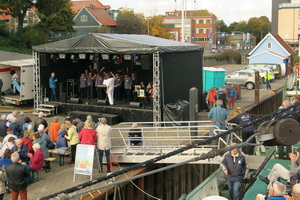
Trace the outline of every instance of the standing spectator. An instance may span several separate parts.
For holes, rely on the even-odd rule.
[[[218,89],[217,95],[217,99],[222,100],[223,103],[222,108],[223,108],[227,109],[227,105],[228,99],[227,95],[224,90],[225,90],[225,89],[221,87],[221,88]]]
[[[6,172],[8,179],[8,184],[11,192],[12,200],[18,200],[18,197],[20,194],[21,200],[27,200],[27,185],[28,187],[27,179],[29,175],[29,174],[25,166],[19,163],[19,154],[16,152],[11,155],[12,164],[6,167]]]
[[[114,81],[113,74],[111,71],[109,75],[108,73],[108,77],[105,81],[104,79],[104,85],[106,85],[106,91],[109,103],[110,106],[111,104],[111,107],[114,103],[114,96],[113,98],[114,92]]]
[[[56,73],[52,72],[50,77],[49,80],[49,86],[51,90],[51,92],[50,101],[54,101],[52,100],[56,101],[57,100],[56,95],[56,89],[57,77],[56,79],[55,74]]]
[[[95,145],[96,143],[97,138],[97,134],[95,130],[94,131],[94,126],[90,123],[92,122],[86,121],[85,125],[81,131],[80,132],[78,137],[80,141],[80,144]]]
[[[58,139],[56,144],[57,148],[63,147],[67,147],[68,145],[67,146],[67,141],[65,137],[66,134],[67,136],[67,131],[65,130],[67,130],[65,126],[65,124],[61,124],[60,128],[58,132]]]
[[[125,97],[125,102],[129,103],[131,98],[131,95],[132,81],[131,79],[126,73],[124,81]]]
[[[0,80],[0,105],[3,106],[4,106],[2,98],[2,92],[3,82],[1,78]]]
[[[96,124],[95,125],[95,121],[94,123],[91,115],[87,115],[85,123],[88,122],[90,122],[92,124],[93,128],[94,128]]]
[[[28,130],[28,126],[30,125],[31,121],[32,120],[28,117],[25,118],[25,123],[23,124],[22,129],[24,131]]]
[[[6,119],[7,121],[6,127],[7,126],[8,128],[10,124],[12,119],[17,117],[18,112],[17,111],[13,111],[11,114],[7,115]]]
[[[244,143],[248,138],[254,134],[254,128],[252,124],[251,123],[251,118],[249,114],[245,112],[245,109],[243,108],[240,109],[238,109],[236,110],[240,113],[236,116],[236,123],[243,127],[245,126],[246,127],[241,130],[242,132],[242,139]],[[254,146],[250,146],[248,144],[245,148],[244,146],[243,152],[249,155],[253,155],[254,151]],[[255,143],[255,138],[254,138],[250,141],[248,142],[252,143]]]
[[[46,142],[43,138],[41,138],[40,134],[36,133],[34,133],[32,137],[33,139],[32,145],[33,143],[33,145],[37,143],[39,144],[44,154],[44,157],[47,158],[49,157],[49,154]]]
[[[20,139],[19,139],[15,141],[15,145],[12,149],[12,153],[15,152],[17,152],[19,155],[21,161],[25,163],[28,163],[29,159],[27,155],[28,153],[28,149],[23,143]]]
[[[98,139],[97,140],[97,147],[99,150],[99,157],[100,167],[100,171],[103,172],[103,166],[102,168],[103,158],[103,154],[105,151],[105,154],[107,162],[107,171],[108,173],[111,172],[110,167],[110,156],[111,140],[110,136],[112,131],[111,127],[107,125],[107,121],[106,118],[101,118],[100,120],[100,124],[97,128],[96,130]]]
[[[65,138],[69,140],[70,141],[71,149],[71,156],[70,167],[74,167],[75,160],[76,154],[76,149],[78,142],[79,144],[78,133],[76,131],[76,127],[71,124],[71,122],[67,121],[65,121],[65,125],[68,130],[67,133],[69,134],[65,135]]]
[[[240,198],[240,190],[241,182],[247,178],[248,168],[245,157],[245,154],[238,149],[239,148],[235,148],[231,150],[231,151],[224,154],[223,157],[221,164],[221,167],[227,178],[227,182],[229,189],[229,194],[232,200],[239,200]],[[232,142],[231,146],[235,146],[237,144]]]
[[[27,118],[24,113],[25,112],[20,112],[20,114],[18,118],[17,116],[17,121],[16,122],[19,126],[21,130],[23,130],[22,127],[23,129],[23,125],[25,122],[26,117]]]
[[[24,130],[24,134],[22,138],[20,138],[20,139],[27,148],[29,153],[33,153],[32,144],[32,142],[30,138],[31,131],[27,131],[29,130],[25,131]]]
[[[13,132],[13,134],[17,136],[18,138],[22,137],[22,131],[20,127],[16,122],[17,120],[16,118],[12,118],[11,121],[9,128],[11,128]]]
[[[3,139],[6,135],[6,131],[8,127],[6,125],[7,121],[6,119],[6,115],[1,115],[0,126],[0,137],[2,137],[0,141],[1,143],[3,140]]]
[[[87,92],[87,77],[85,77],[85,74],[81,74],[79,87],[80,89],[80,97],[82,98],[86,98]]]
[[[51,141],[57,141],[58,139],[58,132],[60,128],[60,124],[58,122],[58,117],[54,117],[53,122],[50,123],[50,127],[49,134],[50,132]]]
[[[35,154],[29,153],[27,155],[30,159],[30,165],[26,165],[26,170],[27,168],[28,172],[37,171],[41,170],[43,168],[44,158],[44,154],[39,144],[37,143],[36,143],[32,146],[34,153]],[[32,182],[33,180],[33,179],[30,175],[29,177],[29,182]]]
[[[214,97],[217,95],[217,91],[216,91],[214,86],[211,86],[211,88],[208,92],[207,96],[206,97],[206,103],[208,104],[209,108],[210,109],[211,109],[216,106],[216,101],[218,100]]]
[[[234,103],[237,97],[237,93],[235,88],[234,88],[232,84],[228,90],[229,106],[228,110],[229,108],[229,110],[234,108]]]
[[[266,87],[268,91],[269,88],[271,91],[271,87],[270,82],[272,79],[272,75],[267,71],[269,70],[266,70],[266,74],[264,75],[264,79],[266,83]]]
[[[41,124],[43,124],[45,129],[48,125],[48,124],[44,118],[43,117],[44,113],[43,115],[43,112],[40,112],[39,111],[38,116],[35,121],[34,124],[34,130],[35,132],[38,131],[38,126]]]

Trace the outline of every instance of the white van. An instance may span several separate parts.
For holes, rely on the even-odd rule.
[[[286,74],[286,69],[285,64],[266,63],[254,63],[246,65],[243,69],[242,67],[243,71],[245,69],[249,69],[255,67],[259,67],[268,68],[272,70],[274,72],[275,78],[281,78],[285,76]]]
[[[274,72],[270,69],[265,67],[253,67],[246,70],[257,71],[258,71],[260,76],[261,77],[263,78],[263,82],[265,82],[264,77],[266,73],[267,70],[269,74],[271,74],[272,77],[271,82],[275,80],[275,76]]]

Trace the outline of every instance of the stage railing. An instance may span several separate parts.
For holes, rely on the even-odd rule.
[[[210,137],[207,133],[217,134],[222,131],[216,126],[211,124],[211,121],[183,121],[179,122],[138,122],[136,128],[132,128],[132,123],[123,122],[119,124],[118,128],[113,128],[113,134],[111,135],[112,145],[112,151],[119,153],[148,154],[160,154],[174,150],[186,145],[188,145],[198,140],[203,140]],[[232,132],[231,137],[227,140],[220,138],[218,142],[210,144],[203,145],[188,151],[188,153],[193,154],[197,154],[209,151],[213,148],[217,148],[221,145],[222,147],[227,146],[229,142],[233,140],[232,138],[237,136]],[[141,137],[130,137],[129,134],[131,132],[137,133],[141,132]]]

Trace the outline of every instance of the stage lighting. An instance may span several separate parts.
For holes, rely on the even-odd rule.
[[[73,53],[70,57],[71,60],[74,60],[75,59],[75,55]]]
[[[109,54],[102,54],[102,59],[105,60],[109,60]]]
[[[86,58],[86,54],[79,54],[79,59],[85,59]]]
[[[124,60],[131,60],[131,55],[124,55]]]
[[[53,54],[51,54],[50,59],[54,60],[53,61],[53,62],[57,62],[59,58],[55,55]]]
[[[59,59],[65,59],[66,58],[66,54],[59,54]]]
[[[94,59],[94,55],[92,54],[90,54],[89,59],[92,60]]]

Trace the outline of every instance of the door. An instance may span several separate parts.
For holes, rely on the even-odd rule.
[[[33,66],[23,66],[21,69],[20,87],[21,88],[20,95],[20,100],[26,100],[33,99]]]

